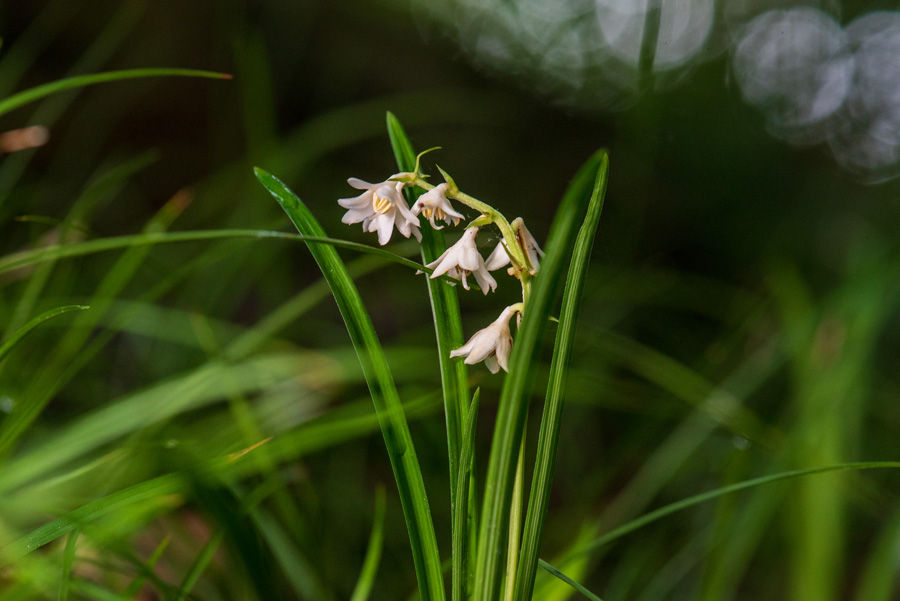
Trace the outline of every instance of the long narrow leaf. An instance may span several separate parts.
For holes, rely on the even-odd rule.
[[[57,316],[73,311],[81,311],[89,309],[89,306],[79,305],[67,305],[52,309],[40,314],[29,321],[13,333],[0,347],[0,361],[32,330],[42,323]]]
[[[385,496],[383,487],[379,487],[376,492],[376,499],[372,530],[368,547],[361,571],[352,595],[350,601],[367,601],[373,586],[381,555],[383,543],[383,532],[385,512]]]
[[[597,151],[578,172],[566,192],[551,228],[545,257],[541,264],[541,271],[534,280],[534,288],[512,351],[509,374],[505,380],[500,401],[485,484],[483,508],[479,532],[474,597],[476,601],[495,601],[504,564],[504,553],[517,452],[520,447],[530,392],[540,349],[539,344],[543,336],[577,229],[582,222],[598,172],[603,164],[605,153]]]
[[[452,509],[452,593],[451,597],[452,601],[466,601],[468,597],[468,585],[470,554],[471,545],[469,540],[470,532],[466,525],[468,520],[471,506],[468,502],[458,502]],[[469,411],[460,454],[459,467],[460,471],[457,480],[457,499],[469,500],[469,486],[474,463],[474,450],[480,392],[480,387],[476,389]]]
[[[212,560],[222,541],[223,537],[222,533],[215,533],[201,549],[183,578],[177,594],[176,601],[183,601],[188,598],[197,582]]]
[[[461,361],[454,361],[449,358],[450,351],[462,345],[462,329],[457,289],[435,279],[426,278],[436,335],[444,401],[448,443],[451,507],[459,502],[456,498],[458,465],[461,442],[461,429],[467,418],[468,389],[466,365]],[[399,170],[409,172],[415,168],[415,152],[399,121],[392,113],[387,112],[387,128]],[[427,264],[437,259],[446,249],[443,233],[424,225],[421,229],[422,238],[421,247],[422,263]],[[407,190],[408,200],[413,201],[412,192]]]
[[[593,593],[585,587],[568,576],[551,564],[543,560],[539,560],[539,566],[552,575],[566,583],[592,601],[603,601],[600,597]]]
[[[57,259],[75,257],[128,247],[229,238],[282,239],[325,244],[369,254],[376,255],[413,269],[431,272],[427,267],[383,249],[349,241],[320,236],[307,236],[278,231],[246,229],[221,229],[213,230],[169,232],[157,232],[104,238],[72,244],[56,245],[14,253],[0,258],[0,273]]]
[[[422,475],[409,429],[387,360],[356,287],[335,249],[330,246],[313,244],[309,249],[329,283],[360,361],[380,422],[385,442],[397,483],[406,522],[421,595],[422,601],[443,601],[445,596],[436,538]],[[261,169],[255,167],[255,174],[261,183],[278,202],[301,234],[322,237],[325,233],[312,214],[297,196],[275,177]]]
[[[524,530],[514,599],[521,601],[529,600],[532,595],[554,467],[567,379],[568,366],[571,355],[576,322],[585,278],[595,237],[603,207],[608,176],[608,160],[605,155],[596,178],[585,221],[581,227],[576,240],[563,295],[562,305],[551,364],[548,388],[542,416],[533,476]]]
[[[113,71],[70,77],[38,86],[15,94],[0,101],[0,115],[39,99],[61,91],[102,83],[150,77],[170,76],[193,77],[217,79],[232,79],[231,74],[200,70],[172,68],[144,68]]]
[[[872,462],[851,462],[777,473],[740,482],[692,496],[662,507],[624,524],[584,545],[579,546],[568,553],[565,558],[570,558],[593,550],[662,518],[679,511],[721,496],[762,485],[789,479],[823,473],[848,470],[883,469],[900,469],[900,461],[874,461]]]

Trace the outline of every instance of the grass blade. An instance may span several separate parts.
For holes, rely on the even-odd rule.
[[[216,533],[210,539],[201,549],[188,571],[185,575],[178,590],[178,595],[175,601],[185,601],[188,597],[202,574],[206,569],[212,560],[222,541],[223,537],[222,533]]]
[[[112,71],[71,77],[44,84],[15,94],[0,101],[0,116],[27,104],[52,94],[71,89],[102,83],[149,77],[172,76],[207,78],[216,79],[232,79],[231,74],[200,70],[173,68],[143,68]]]
[[[538,559],[554,469],[564,397],[577,317],[585,278],[595,237],[603,207],[608,177],[608,158],[604,156],[594,184],[586,218],[578,233],[565,284],[561,310],[550,370],[549,380],[538,441],[537,452],[522,540],[522,544],[514,599],[524,601],[531,598],[537,569]]]
[[[334,247],[321,245],[309,245],[310,251],[329,283],[357,353],[374,402],[397,483],[406,522],[421,595],[422,601],[443,601],[445,596],[436,538],[422,475],[409,429],[387,360],[355,285]],[[323,236],[324,231],[301,200],[278,179],[261,169],[255,168],[255,173],[260,182],[279,203],[302,235]]]
[[[466,601],[469,596],[468,584],[471,543],[469,539],[470,531],[466,524],[470,521],[470,511],[474,506],[468,502],[458,502],[452,509],[452,601]],[[474,452],[480,388],[476,388],[468,416],[460,454],[456,498],[469,500],[469,488],[474,462]]]
[[[60,580],[60,586],[58,596],[59,601],[67,601],[68,597],[68,592],[73,563],[74,563],[76,547],[80,533],[77,529],[70,533],[67,539],[63,555],[62,564],[62,572]]]
[[[466,422],[468,406],[468,381],[466,365],[461,361],[452,361],[449,356],[451,350],[464,344],[457,289],[437,280],[426,278],[436,335],[443,392],[447,433],[450,481],[450,503],[455,507],[458,501],[455,495],[458,487],[456,479],[459,468],[462,427]],[[415,152],[399,120],[389,111],[386,116],[388,133],[397,163],[400,171],[411,171],[415,168],[416,160]],[[438,258],[446,249],[443,233],[428,227],[422,227],[421,255],[423,264],[427,264]],[[406,190],[407,200],[414,202],[412,191]]]
[[[872,462],[851,462],[783,472],[747,480],[692,496],[662,507],[620,526],[598,538],[574,549],[567,554],[567,559],[593,550],[662,518],[695,505],[735,492],[774,482],[823,473],[850,470],[879,469],[900,469],[900,461],[874,461]]]
[[[350,601],[367,601],[373,586],[375,577],[380,561],[383,543],[383,532],[385,512],[385,495],[383,487],[379,487],[376,492],[376,498],[372,530],[368,547],[359,578],[352,594]]]
[[[89,306],[79,305],[67,305],[51,309],[38,315],[16,330],[0,347],[0,361],[32,330],[44,322],[60,315],[73,311],[81,311],[89,309]]]
[[[538,358],[540,341],[548,323],[550,314],[563,274],[563,268],[573,243],[577,229],[582,222],[597,175],[605,159],[605,152],[597,152],[580,169],[569,186],[552,225],[540,274],[534,280],[534,288],[512,351],[509,374],[505,380],[500,401],[485,484],[483,508],[479,532],[474,597],[476,601],[495,601],[504,564],[503,560],[516,462],[516,454],[520,447],[530,391]]]
[[[171,537],[167,535],[161,541],[151,554],[146,563],[141,564],[142,572],[136,576],[126,589],[124,595],[130,599],[134,599],[140,592],[149,575],[152,575],[156,564],[162,556],[171,541]]]
[[[321,236],[307,236],[290,233],[267,230],[243,229],[209,230],[170,232],[156,232],[103,238],[74,244],[56,245],[14,253],[0,258],[0,273],[61,258],[68,258],[131,247],[170,243],[235,238],[282,239],[325,244],[378,256],[413,269],[431,272],[427,267],[384,249],[354,242]]]
[[[0,567],[8,564],[86,523],[119,509],[141,501],[155,498],[180,491],[183,479],[174,474],[168,474],[134,485],[93,501],[75,510],[40,527],[10,544],[0,548]]]
[[[551,564],[543,560],[538,560],[538,565],[549,573],[566,583],[592,601],[602,601],[602,599],[582,585],[569,577]]]

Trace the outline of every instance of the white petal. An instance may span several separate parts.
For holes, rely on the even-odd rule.
[[[372,201],[371,192],[367,191],[358,196],[350,198],[341,198],[337,201],[340,206],[346,209],[359,209],[371,204]]]
[[[489,369],[492,374],[498,373],[501,366],[499,364],[497,359],[493,356],[489,356],[484,359],[485,366]],[[507,371],[506,369],[504,366],[504,370]]]
[[[488,292],[493,292],[497,286],[497,282],[486,269],[483,267],[472,272],[475,276],[476,280],[484,295],[488,295]]]
[[[352,187],[361,190],[368,190],[379,185],[380,184],[373,184],[360,179],[358,178],[352,177],[347,179],[347,183]]]
[[[472,364],[477,363],[483,360],[488,356],[494,353],[497,340],[497,330],[492,326],[488,326],[475,334],[473,338],[477,338],[468,355],[465,361],[466,364]]]
[[[456,263],[452,256],[445,256],[453,249],[451,248],[442,255],[438,260],[427,266],[430,267],[434,270],[430,277],[433,279],[441,276],[448,272],[452,269],[456,268]]]
[[[485,262],[486,268],[490,271],[496,270],[510,263],[510,258],[502,242],[499,242]]]
[[[426,268],[427,267],[431,269],[435,269],[437,265],[441,263],[447,256],[451,249],[447,249],[435,260],[430,263],[426,264]]]
[[[445,202],[441,204],[441,208],[446,215],[445,220],[449,223],[451,218],[460,219],[464,219],[463,215],[455,210],[450,203],[448,199]]]
[[[390,240],[394,224],[394,211],[390,211],[383,215],[379,215],[372,224],[378,233],[378,241],[381,246],[386,245]]]
[[[512,343],[511,336],[501,335],[498,339],[495,352],[497,361],[504,371],[508,371],[508,361]]]
[[[474,346],[478,340],[478,336],[482,330],[479,330],[462,346],[457,349],[451,351],[450,356],[452,358],[465,356],[469,354]]]
[[[346,212],[340,221],[346,224],[352,224],[361,222],[375,214],[372,211],[364,209],[356,210],[358,209],[352,209]]]

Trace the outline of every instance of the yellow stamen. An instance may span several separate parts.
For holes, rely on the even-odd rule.
[[[376,192],[373,196],[373,210],[378,213],[383,214],[387,213],[393,206],[391,202],[388,198],[379,196]]]
[[[432,213],[434,209],[429,208],[423,208],[422,213],[426,219],[431,218]]]

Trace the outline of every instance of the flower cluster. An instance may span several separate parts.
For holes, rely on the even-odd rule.
[[[407,239],[412,235],[421,242],[420,227],[427,227],[418,218],[422,216],[433,229],[440,230],[447,225],[457,226],[465,217],[452,204],[452,200],[480,212],[480,216],[467,226],[459,240],[426,266],[431,272],[429,278],[443,277],[460,281],[465,290],[470,290],[469,276],[473,277],[479,288],[485,295],[496,290],[497,282],[490,272],[506,267],[509,275],[521,280],[523,301],[506,307],[494,322],[477,332],[463,345],[450,353],[450,357],[463,357],[466,365],[483,361],[492,373],[507,369],[513,339],[508,324],[513,314],[521,315],[527,303],[531,279],[538,271],[543,251],[520,217],[509,223],[503,215],[488,205],[460,191],[451,177],[441,170],[446,182],[432,186],[419,171],[418,160],[415,172],[398,173],[379,183],[371,183],[355,178],[347,179],[349,185],[364,192],[355,197],[338,199],[338,204],[347,210],[341,221],[347,224],[361,223],[365,232],[377,232],[379,245],[388,244],[395,229]],[[493,224],[500,230],[501,240],[485,260],[480,253],[475,240],[481,228]],[[425,189],[410,209],[402,192],[408,187]]]

